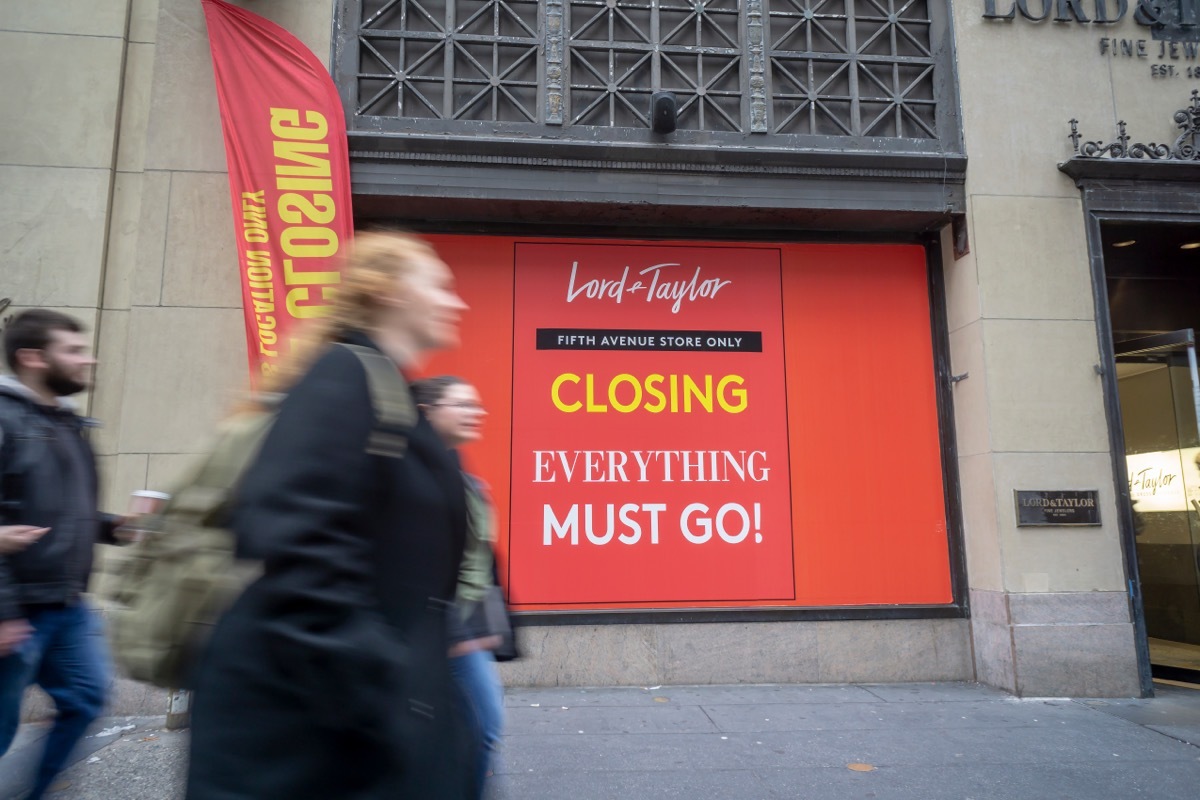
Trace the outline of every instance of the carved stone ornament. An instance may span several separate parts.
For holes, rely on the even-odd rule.
[[[1140,159],[1186,161],[1200,161],[1200,150],[1197,146],[1197,137],[1200,133],[1200,90],[1193,90],[1191,94],[1191,106],[1174,112],[1173,119],[1182,132],[1172,145],[1153,143],[1130,143],[1130,137],[1126,131],[1126,121],[1118,121],[1118,137],[1108,144],[1101,141],[1083,141],[1078,129],[1078,120],[1070,119],[1071,132],[1069,136],[1074,146],[1075,157],[1088,159],[1133,160]]]

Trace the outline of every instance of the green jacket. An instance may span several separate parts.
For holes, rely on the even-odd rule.
[[[468,512],[468,532],[463,557],[460,567],[456,595],[459,619],[464,622],[471,616],[475,605],[482,601],[488,590],[495,585],[493,545],[495,536],[494,511],[477,477],[464,474]]]

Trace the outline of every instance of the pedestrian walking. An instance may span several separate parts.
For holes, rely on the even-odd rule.
[[[263,571],[218,623],[196,670],[187,799],[192,800],[283,798],[290,800],[458,800],[467,782],[448,664],[445,612],[453,598],[466,534],[466,500],[457,461],[424,418],[393,438],[391,453],[376,453],[371,441],[376,417],[363,361],[339,342],[381,353],[402,371],[417,367],[430,351],[458,345],[458,321],[466,306],[456,293],[451,272],[428,245],[409,235],[377,233],[357,235],[328,318],[272,388],[288,393],[258,456],[242,480],[232,518],[240,556],[262,560]]]
[[[470,728],[475,764],[472,797],[481,798],[491,762],[503,729],[503,688],[496,666],[494,652],[502,643],[501,637],[492,631],[486,604],[502,598],[497,592],[495,563],[493,549],[495,538],[495,515],[483,482],[474,476],[464,474],[468,503],[468,536],[456,590],[455,607],[450,616],[451,668],[459,693],[462,712]],[[455,448],[480,440],[486,411],[476,388],[462,379],[452,376],[438,376],[413,384],[414,397],[448,447]]]
[[[5,357],[13,376],[0,376],[0,673],[0,756],[9,749],[19,724],[21,703],[26,688],[35,682],[52,698],[57,712],[42,753],[30,799],[41,798],[92,721],[102,713],[111,680],[110,662],[100,619],[82,596],[87,589],[96,541],[116,543],[112,535],[122,518],[99,513],[96,459],[84,433],[91,421],[79,416],[68,398],[89,388],[95,363],[82,323],[62,313],[37,309],[21,313],[10,322],[4,336]]]

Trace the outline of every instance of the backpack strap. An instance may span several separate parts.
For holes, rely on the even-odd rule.
[[[408,433],[417,423],[417,412],[406,381],[394,363],[381,353],[373,349],[356,345],[342,343],[338,345],[353,352],[365,369],[372,406],[377,416],[377,423],[371,434],[367,448],[369,454],[397,458],[402,458],[407,450]]]

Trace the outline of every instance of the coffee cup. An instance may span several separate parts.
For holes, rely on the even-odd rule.
[[[165,504],[170,498],[169,494],[161,492],[146,490],[138,490],[131,493],[129,516],[133,517],[156,514],[160,512]]]

